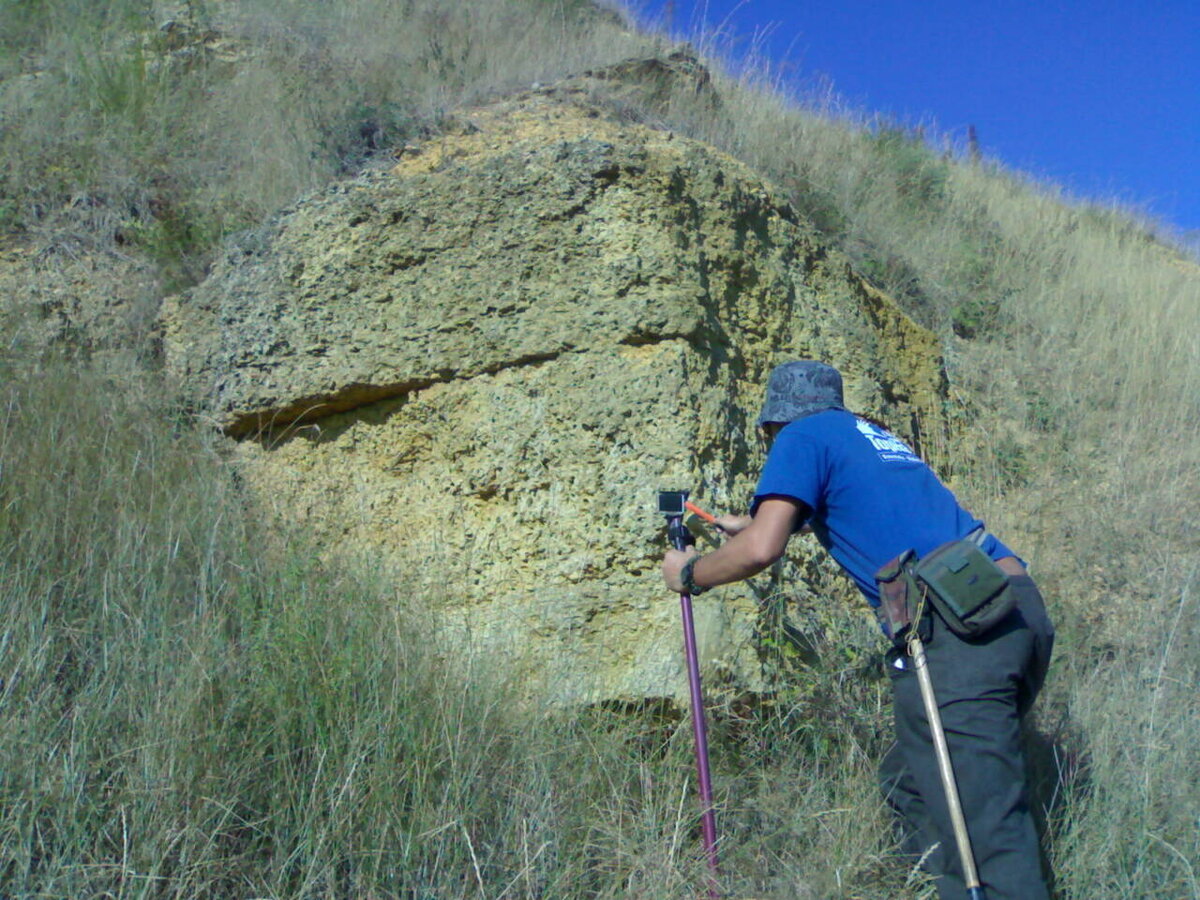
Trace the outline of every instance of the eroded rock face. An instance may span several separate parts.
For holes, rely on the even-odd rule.
[[[712,509],[743,510],[762,459],[753,425],[769,368],[789,358],[820,357],[843,370],[850,406],[886,416],[936,456],[943,420],[944,379],[935,339],[855,275],[753,171],[707,146],[637,125],[615,122],[554,92],[530,94],[461,116],[462,131],[408,149],[397,166],[332,188],[293,207],[252,238],[232,244],[205,284],[166,307],[163,318],[167,364],[193,402],[231,436],[253,492],[274,514],[315,534],[330,553],[366,555],[409,593],[434,602],[450,649],[473,644],[510,660],[534,691],[566,701],[686,695],[677,606],[657,575],[665,536],[653,506],[659,488],[686,488]],[[746,586],[706,593],[695,605],[708,680],[751,690],[762,687],[755,642],[756,603]]]

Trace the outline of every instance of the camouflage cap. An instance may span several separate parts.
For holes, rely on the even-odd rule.
[[[842,378],[837,370],[830,365],[816,361],[804,360],[785,363],[776,367],[769,377],[764,405],[757,421],[759,426],[769,423],[787,423],[827,409],[844,409]]]

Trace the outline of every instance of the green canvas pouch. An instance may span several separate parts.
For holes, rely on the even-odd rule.
[[[1008,577],[974,541],[963,539],[944,544],[917,561],[913,570],[918,580],[928,587],[929,600],[953,633],[965,638],[980,637],[1009,613],[1015,604],[1015,596],[1009,586]]]

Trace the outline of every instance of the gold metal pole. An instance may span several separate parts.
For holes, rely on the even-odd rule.
[[[917,623],[914,622],[907,637],[908,650],[915,668],[934,744],[935,752],[968,892],[970,898],[983,896],[950,758],[941,719],[928,669],[923,643],[917,632]]]

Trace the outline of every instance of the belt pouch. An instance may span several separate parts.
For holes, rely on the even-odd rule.
[[[974,542],[963,539],[942,545],[919,560],[913,568],[914,575],[928,587],[928,598],[952,632],[961,637],[979,637],[1011,611],[1015,604],[1015,593],[1010,589],[1007,575]]]
[[[886,636],[898,644],[902,641],[904,633],[911,623],[914,608],[917,599],[916,586],[911,571],[911,565],[916,556],[913,550],[907,550],[884,565],[875,575],[880,602],[874,611]]]

